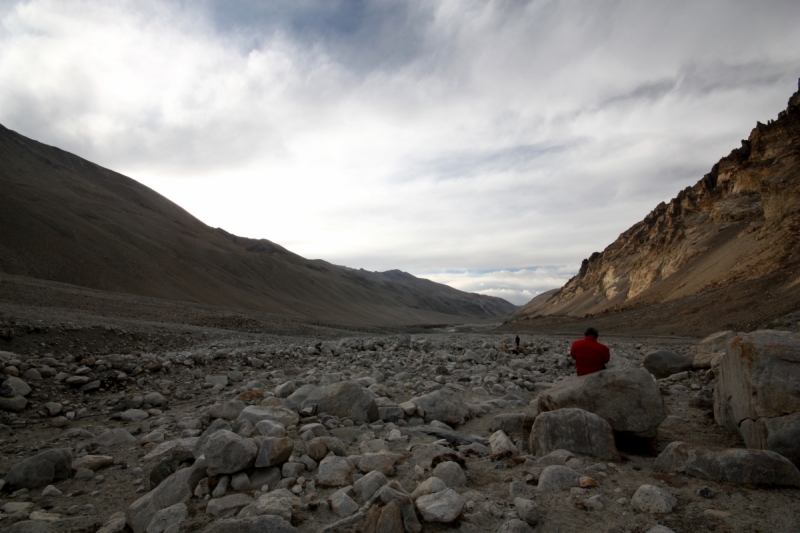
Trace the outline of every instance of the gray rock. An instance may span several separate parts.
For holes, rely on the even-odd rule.
[[[94,446],[101,446],[107,448],[111,448],[123,444],[132,444],[136,442],[136,438],[123,428],[117,428],[104,431],[93,439],[91,442]]]
[[[661,525],[656,525],[648,530],[647,533],[675,533],[673,530],[665,526]]]
[[[694,349],[695,354],[693,360],[693,367],[699,369],[706,369],[718,366],[719,359],[724,356],[726,349],[727,341],[737,334],[733,331],[721,331],[710,335],[699,342]]]
[[[261,468],[279,465],[287,461],[291,455],[294,448],[294,442],[288,438],[263,437],[259,438],[260,446],[255,461],[255,466]]]
[[[280,423],[270,420],[263,420],[258,422],[255,427],[259,435],[269,437],[275,437],[280,438],[286,436],[286,431],[284,426]]]
[[[444,481],[439,478],[434,476],[427,479],[419,484],[412,493],[411,496],[412,500],[415,500],[422,496],[446,490],[448,487]]]
[[[515,456],[519,453],[519,451],[511,439],[501,430],[497,430],[490,436],[489,441],[492,456],[495,458]]]
[[[271,515],[263,515],[251,518],[216,520],[204,529],[202,533],[297,533],[298,530],[285,520],[279,516]]]
[[[546,467],[539,476],[537,490],[541,492],[545,492],[565,490],[574,487],[578,487],[580,483],[581,474],[565,466],[556,465],[552,465]]]
[[[538,460],[537,464],[543,467],[553,465],[559,465],[564,466],[567,462],[575,457],[573,453],[567,450],[560,449],[549,453]]]
[[[291,409],[281,406],[248,406],[242,410],[236,421],[247,420],[255,426],[263,420],[270,420],[281,424],[285,427],[296,425],[299,421],[299,415]]]
[[[205,378],[205,382],[217,387],[221,388],[227,386],[228,382],[228,377],[224,375],[207,375]]]
[[[259,449],[257,444],[251,440],[242,437],[230,431],[222,430],[210,435],[201,448],[207,461],[209,475],[231,474],[253,466]]]
[[[44,451],[22,460],[11,467],[5,477],[5,486],[12,491],[24,488],[30,489],[47,485],[55,481],[60,481],[69,478],[72,459],[71,450],[63,448]]]
[[[427,522],[431,522],[450,523],[456,520],[460,515],[465,504],[465,501],[458,493],[451,489],[446,490],[422,496],[415,501],[415,506],[422,516],[423,520]]]
[[[20,395],[15,395],[11,397],[0,397],[0,410],[14,412],[19,412],[23,411],[26,407],[28,403],[27,399]]]
[[[375,395],[362,386],[350,381],[345,381],[316,388],[311,392],[302,404],[302,408],[311,407],[316,409],[316,414],[326,413],[343,419],[347,417],[356,423],[373,422],[379,419],[379,412],[375,399]]]
[[[654,438],[657,433],[657,428],[667,415],[667,410],[656,382],[648,371],[642,368],[633,369],[611,369],[569,379],[559,383],[539,395],[538,406],[540,413],[566,408],[578,408],[598,415],[609,423],[614,431],[642,438]]]
[[[54,531],[49,524],[45,522],[30,520],[24,520],[15,523],[1,530],[1,533],[51,533]]]
[[[288,521],[291,520],[293,510],[301,511],[304,507],[302,500],[286,489],[278,489],[269,493],[261,495],[257,500],[243,509],[238,516],[240,518],[247,518],[266,515],[272,515],[279,516]]]
[[[344,458],[336,456],[327,456],[320,462],[317,476],[319,485],[324,486],[342,486],[349,485],[351,481],[351,477],[352,468],[349,462]]]
[[[130,409],[118,414],[114,416],[122,421],[131,422],[139,422],[148,418],[149,418],[149,414],[145,411],[138,409]]]
[[[796,465],[800,465],[800,334],[782,331],[763,330],[746,334],[729,339],[726,354],[719,366],[718,382],[714,391],[714,414],[717,422],[741,434],[747,448],[770,450],[784,456]]]
[[[289,478],[295,478],[299,476],[305,469],[304,463],[298,462],[287,462],[282,465],[281,470],[281,474],[284,479]]]
[[[10,387],[16,395],[24,396],[28,396],[32,390],[30,386],[21,379],[17,377],[9,377],[4,381],[2,385]]]
[[[353,485],[353,489],[358,499],[363,502],[369,500],[380,488],[388,483],[386,476],[382,473],[378,471],[371,471],[357,480]]]
[[[506,435],[513,436],[523,436],[526,413],[504,413],[496,415],[492,419],[490,428],[493,432],[501,429]]]
[[[530,446],[532,453],[539,455],[546,455],[556,450],[565,450],[584,455],[588,455],[608,460],[618,460],[619,456],[616,447],[612,428],[604,419],[592,413],[576,408],[566,408],[542,413],[535,420],[530,436]]]
[[[152,407],[160,407],[166,405],[168,402],[166,398],[161,394],[157,392],[151,392],[144,395],[143,399],[143,403]]]
[[[410,400],[416,407],[418,413],[422,416],[425,421],[429,423],[435,420],[454,426],[463,423],[469,414],[469,412],[462,401],[454,395],[442,389],[430,393],[425,395],[413,398]]]
[[[332,494],[329,498],[331,509],[338,517],[347,517],[357,512],[359,508],[358,504],[351,498],[347,495],[347,489],[340,489]]]
[[[182,522],[188,518],[188,509],[184,503],[179,503],[163,509],[157,512],[147,528],[145,533],[162,533],[172,526],[179,527]]]
[[[304,384],[282,401],[289,408],[295,411],[299,411],[300,407],[309,395],[318,388],[316,385],[310,384]]]
[[[374,471],[378,471],[387,476],[393,476],[395,473],[395,466],[396,458],[394,455],[385,453],[367,453],[362,456],[358,463],[358,467],[361,472],[368,473]]]
[[[235,474],[231,477],[230,486],[235,490],[240,492],[250,490],[252,487],[251,482],[246,472],[240,472]]]
[[[693,358],[667,350],[658,350],[648,353],[643,360],[643,367],[658,379],[662,379],[677,373],[693,369]]]
[[[373,499],[374,503],[388,506],[394,502],[399,505],[402,519],[403,530],[408,533],[418,533],[423,529],[417,518],[414,504],[409,495],[388,485],[385,485],[378,490]],[[396,520],[392,520],[385,524],[391,532],[397,525]],[[377,527],[376,531],[381,531]],[[383,510],[381,514],[383,517]]]
[[[453,488],[466,486],[467,480],[466,476],[461,466],[456,462],[450,461],[446,461],[438,464],[433,471],[433,475],[443,481],[447,487]]]
[[[651,485],[642,485],[637,490],[631,499],[631,504],[633,508],[643,512],[654,514],[658,513],[662,514],[671,513],[678,500],[667,491],[658,487]]]
[[[671,442],[658,457],[653,465],[653,469],[668,472],[680,472],[692,476],[715,481],[721,480],[734,483],[757,485],[789,486],[800,487],[800,470],[785,457],[771,451],[729,448],[705,447],[682,442]]]
[[[525,521],[518,519],[511,519],[502,524],[498,530],[498,533],[532,533],[533,529]]]
[[[292,381],[288,381],[278,386],[275,389],[275,396],[279,398],[286,398],[290,396],[296,389],[295,383]]]
[[[516,509],[518,517],[526,523],[532,526],[536,526],[541,519],[541,514],[535,501],[526,498],[516,497],[514,500],[514,505]]]
[[[235,420],[245,408],[244,402],[237,400],[232,400],[217,404],[216,404],[209,408],[208,412],[209,418],[214,419]]]
[[[254,502],[253,498],[246,494],[237,493],[209,500],[205,511],[217,518],[223,518],[232,516],[237,513],[240,509],[246,507]]]
[[[126,522],[134,533],[143,533],[159,511],[166,508],[179,503],[186,503],[192,496],[196,486],[205,476],[205,468],[194,466],[179,470],[168,477],[154,489],[131,504],[126,511]]]

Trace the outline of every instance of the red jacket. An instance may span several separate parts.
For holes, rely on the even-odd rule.
[[[578,376],[594,373],[603,369],[603,364],[608,363],[610,359],[610,353],[608,348],[604,345],[600,343],[591,335],[587,335],[583,340],[578,340],[573,343],[570,352],[570,357],[576,361],[576,367]]]

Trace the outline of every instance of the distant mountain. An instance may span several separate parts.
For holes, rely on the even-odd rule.
[[[745,322],[770,320],[800,308],[800,95],[800,91],[792,96],[785,111],[767,125],[759,123],[742,145],[723,158],[696,184],[683,190],[667,204],[662,203],[605,249],[583,261],[579,273],[558,290],[539,296],[513,313],[515,321],[536,317],[593,316],[674,302],[669,312],[681,314],[687,322],[697,313],[709,327],[733,326]],[[749,318],[731,319],[746,312]]]
[[[270,241],[241,238],[206,225],[174,203],[133,180],[54,147],[41,144],[0,126],[0,272],[62,282],[96,289],[309,317],[343,323],[384,324],[442,323],[458,318],[490,319],[512,312],[516,307],[503,299],[468,293],[397,271],[378,273],[336,266],[321,260],[307,260]]]

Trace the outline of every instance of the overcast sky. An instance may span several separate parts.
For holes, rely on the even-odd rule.
[[[695,182],[751,132],[756,122],[775,118],[797,86],[800,69],[800,3],[796,1],[571,1],[443,2],[301,0],[273,1],[0,1],[0,123],[27,136],[64,149],[132,177],[168,197],[206,223],[242,236],[270,239],[303,256],[368,270],[400,269],[466,290],[500,296],[521,305],[539,292],[562,285],[592,252],[601,250],[658,204]]]

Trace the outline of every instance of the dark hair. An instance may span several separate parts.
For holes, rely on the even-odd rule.
[[[586,336],[592,335],[595,339],[598,338],[599,334],[597,330],[593,327],[589,327],[585,330],[584,335]]]

